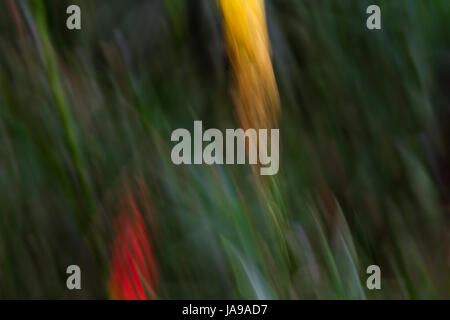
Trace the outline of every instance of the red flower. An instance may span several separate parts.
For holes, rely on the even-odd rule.
[[[145,223],[132,195],[128,193],[125,199],[123,208],[116,220],[114,226],[117,235],[112,245],[112,256],[110,268],[111,272],[108,284],[110,294],[113,299],[128,300],[142,300],[155,298],[155,290],[157,286],[157,275],[155,263],[149,237]]]

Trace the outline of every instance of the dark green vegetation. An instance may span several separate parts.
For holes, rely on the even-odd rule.
[[[214,0],[89,0],[81,1],[1,0],[0,5],[0,298],[107,298],[111,243],[114,236],[112,221],[118,213],[118,200],[123,194],[124,181],[144,192],[153,218],[147,219],[158,269],[157,298],[450,298],[450,94],[450,0],[299,0],[267,1],[266,9],[275,72],[281,98],[280,173],[267,181],[269,193],[262,191],[249,166],[174,166],[170,160],[170,132],[179,127],[190,128],[194,120],[202,120],[205,126],[223,129],[238,127],[230,94],[231,72],[224,45],[220,11]],[[382,32],[365,29],[366,7],[375,2],[382,7]],[[82,31],[68,31],[65,26],[67,4],[78,3],[82,9]],[[67,265],[78,264],[82,270],[82,291],[68,291],[65,286]],[[365,286],[367,265],[378,264],[382,272],[382,291],[368,291]]]

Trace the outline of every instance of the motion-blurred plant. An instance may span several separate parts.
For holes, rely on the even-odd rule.
[[[82,10],[82,30],[68,30],[65,26],[67,0],[6,0],[0,2],[0,298],[178,298],[371,299],[450,298],[449,177],[448,83],[450,72],[450,4],[447,0],[419,1],[375,1],[382,8],[383,30],[369,31],[365,25],[367,0],[228,0],[118,0],[76,1]],[[205,127],[222,129],[242,127],[281,128],[280,172],[267,179],[254,175],[249,165],[175,166],[170,160],[170,133],[177,128],[191,127],[194,120],[202,120]],[[82,290],[67,290],[65,269],[74,263],[82,269]],[[382,269],[382,291],[366,289],[366,267],[375,264]]]

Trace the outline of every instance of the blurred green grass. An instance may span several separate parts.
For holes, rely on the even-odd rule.
[[[65,9],[72,1],[10,0],[0,2],[0,298],[107,298],[112,221],[118,212],[116,200],[122,196],[122,182],[137,177],[145,186],[157,223],[148,219],[158,267],[158,298],[331,299],[411,299],[450,298],[449,170],[448,91],[450,68],[450,3],[445,0],[422,1],[306,0],[265,1],[275,72],[281,96],[281,161],[279,174],[260,184],[248,166],[174,166],[170,160],[170,133],[178,127],[191,128],[194,120],[201,119],[205,127],[226,128],[237,127],[230,91],[231,72],[224,45],[220,11],[215,2],[206,0],[146,1],[75,1],[82,9],[82,30],[74,32],[65,29]],[[381,5],[383,31],[369,32],[365,27],[365,10],[372,2]],[[68,291],[65,286],[67,265],[79,264],[83,274],[81,291]],[[366,267],[377,263],[382,269],[382,291],[366,290]]]

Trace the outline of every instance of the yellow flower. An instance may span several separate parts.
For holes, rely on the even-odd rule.
[[[234,99],[235,106],[239,120],[244,128],[277,128],[280,109],[279,97],[270,55],[270,47],[265,16],[264,0],[219,0],[223,15],[228,54],[234,71],[236,93]]]

